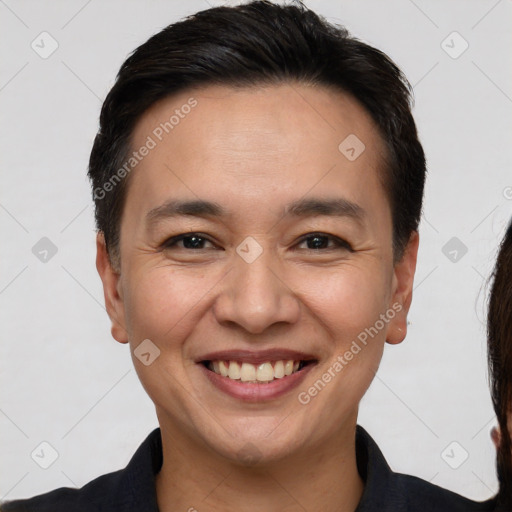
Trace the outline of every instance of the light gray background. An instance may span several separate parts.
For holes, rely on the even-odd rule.
[[[205,1],[56,1],[0,0],[0,97],[2,117],[0,132],[2,179],[0,194],[1,255],[0,292],[1,360],[0,433],[0,495],[3,499],[29,496],[62,486],[81,486],[98,475],[124,467],[139,444],[157,424],[152,404],[137,380],[127,347],[113,341],[96,267],[92,202],[85,169],[96,128],[100,106],[127,54],[167,24],[210,5]],[[505,224],[512,215],[512,69],[510,62],[512,43],[511,0],[453,1],[399,0],[317,1],[306,2],[331,21],[343,23],[357,36],[389,54],[404,71],[415,88],[415,117],[428,159],[429,172],[409,336],[402,345],[386,348],[379,373],[362,404],[359,422],[374,436],[394,470],[413,474],[475,499],[485,499],[495,492],[494,450],[488,434],[494,422],[487,384],[485,336],[485,286]],[[43,440],[51,444],[60,456],[47,470],[41,468],[30,456]],[[58,42],[58,50],[43,60],[30,45],[45,30]],[[456,60],[447,54],[441,43],[456,30],[470,45]],[[31,251],[40,238],[49,237],[59,251],[44,264]],[[443,253],[443,246],[456,236],[469,250],[454,263]],[[459,53],[464,42],[453,35],[443,45],[453,53]],[[450,468],[463,460],[466,451],[470,457],[457,469]]]

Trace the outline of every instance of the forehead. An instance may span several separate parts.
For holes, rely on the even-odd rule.
[[[364,108],[349,95],[323,87],[316,87],[290,83],[263,87],[237,88],[214,86],[188,90],[164,99],[152,106],[139,120],[132,135],[132,150],[137,151],[145,146],[150,147],[130,176],[127,199],[135,194],[138,206],[147,211],[158,203],[180,194],[192,199],[221,197],[235,206],[236,198],[254,210],[248,201],[252,198],[261,206],[272,200],[295,200],[311,191],[321,195],[341,186],[353,200],[370,192],[386,200],[382,184],[385,155],[384,146],[374,122]]]

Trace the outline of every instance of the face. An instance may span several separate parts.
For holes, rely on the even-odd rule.
[[[98,236],[98,267],[103,283],[114,338],[131,346],[135,366],[143,386],[155,404],[162,431],[185,444],[241,461],[246,450],[256,449],[261,461],[282,459],[294,453],[305,453],[349,435],[356,421],[358,405],[379,366],[385,340],[396,344],[404,339],[417,251],[417,235],[413,236],[401,261],[393,263],[391,209],[382,184],[383,144],[371,118],[353,98],[329,89],[287,85],[240,89],[213,86],[179,94],[155,104],[140,120],[133,134],[132,149],[153,146],[132,171],[122,218],[120,242],[121,266],[118,274],[109,266],[102,237]],[[172,126],[164,124],[175,113]]]

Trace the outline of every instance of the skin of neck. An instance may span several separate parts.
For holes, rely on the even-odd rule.
[[[156,486],[157,500],[160,512],[183,511],[233,512],[237,511],[252,512],[261,511],[278,512],[354,512],[363,494],[364,484],[357,470],[355,443],[356,414],[344,423],[331,438],[323,439],[321,444],[301,447],[284,459],[245,465],[218,454],[203,442],[177,429],[169,422],[161,421],[163,460],[162,468],[156,476]]]

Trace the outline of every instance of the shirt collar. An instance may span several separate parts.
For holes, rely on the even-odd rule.
[[[410,476],[397,474],[392,471],[374,440],[360,425],[356,426],[356,458],[358,471],[364,483],[363,493],[355,512],[404,512],[409,509],[407,495],[410,490],[422,503],[424,498],[419,497],[418,492],[427,499],[432,494],[444,493],[442,496],[451,495],[449,503],[455,503],[450,510],[492,510],[492,500],[478,504]],[[116,489],[117,493],[114,500],[117,507],[110,508],[122,512],[137,512],[141,510],[148,512],[158,512],[155,478],[162,466],[163,459],[161,433],[158,428],[151,432],[135,453],[126,468],[118,473],[119,479]],[[438,506],[427,510],[440,510]]]
[[[357,424],[356,431],[356,458],[358,471],[364,483],[364,488],[362,496],[355,512],[367,512],[376,510],[387,511],[389,506],[388,493],[392,487],[393,473],[376,443],[363,427]]]
[[[159,512],[157,502],[155,478],[162,466],[163,460],[162,441],[160,428],[157,428],[151,432],[132,457],[128,465],[121,473],[121,478],[118,495],[118,507],[120,511],[127,512],[133,512],[144,510],[147,512]]]
[[[161,432],[159,428],[155,428],[136,451],[125,470],[123,471],[119,489],[119,506],[127,512],[139,510],[142,504],[147,512],[158,512],[155,482],[156,474],[160,471],[163,460]],[[358,471],[365,484],[363,494],[356,512],[365,512],[369,509],[374,510],[380,505],[384,506],[392,472],[378,447],[371,437],[359,424],[356,429],[356,455]]]

